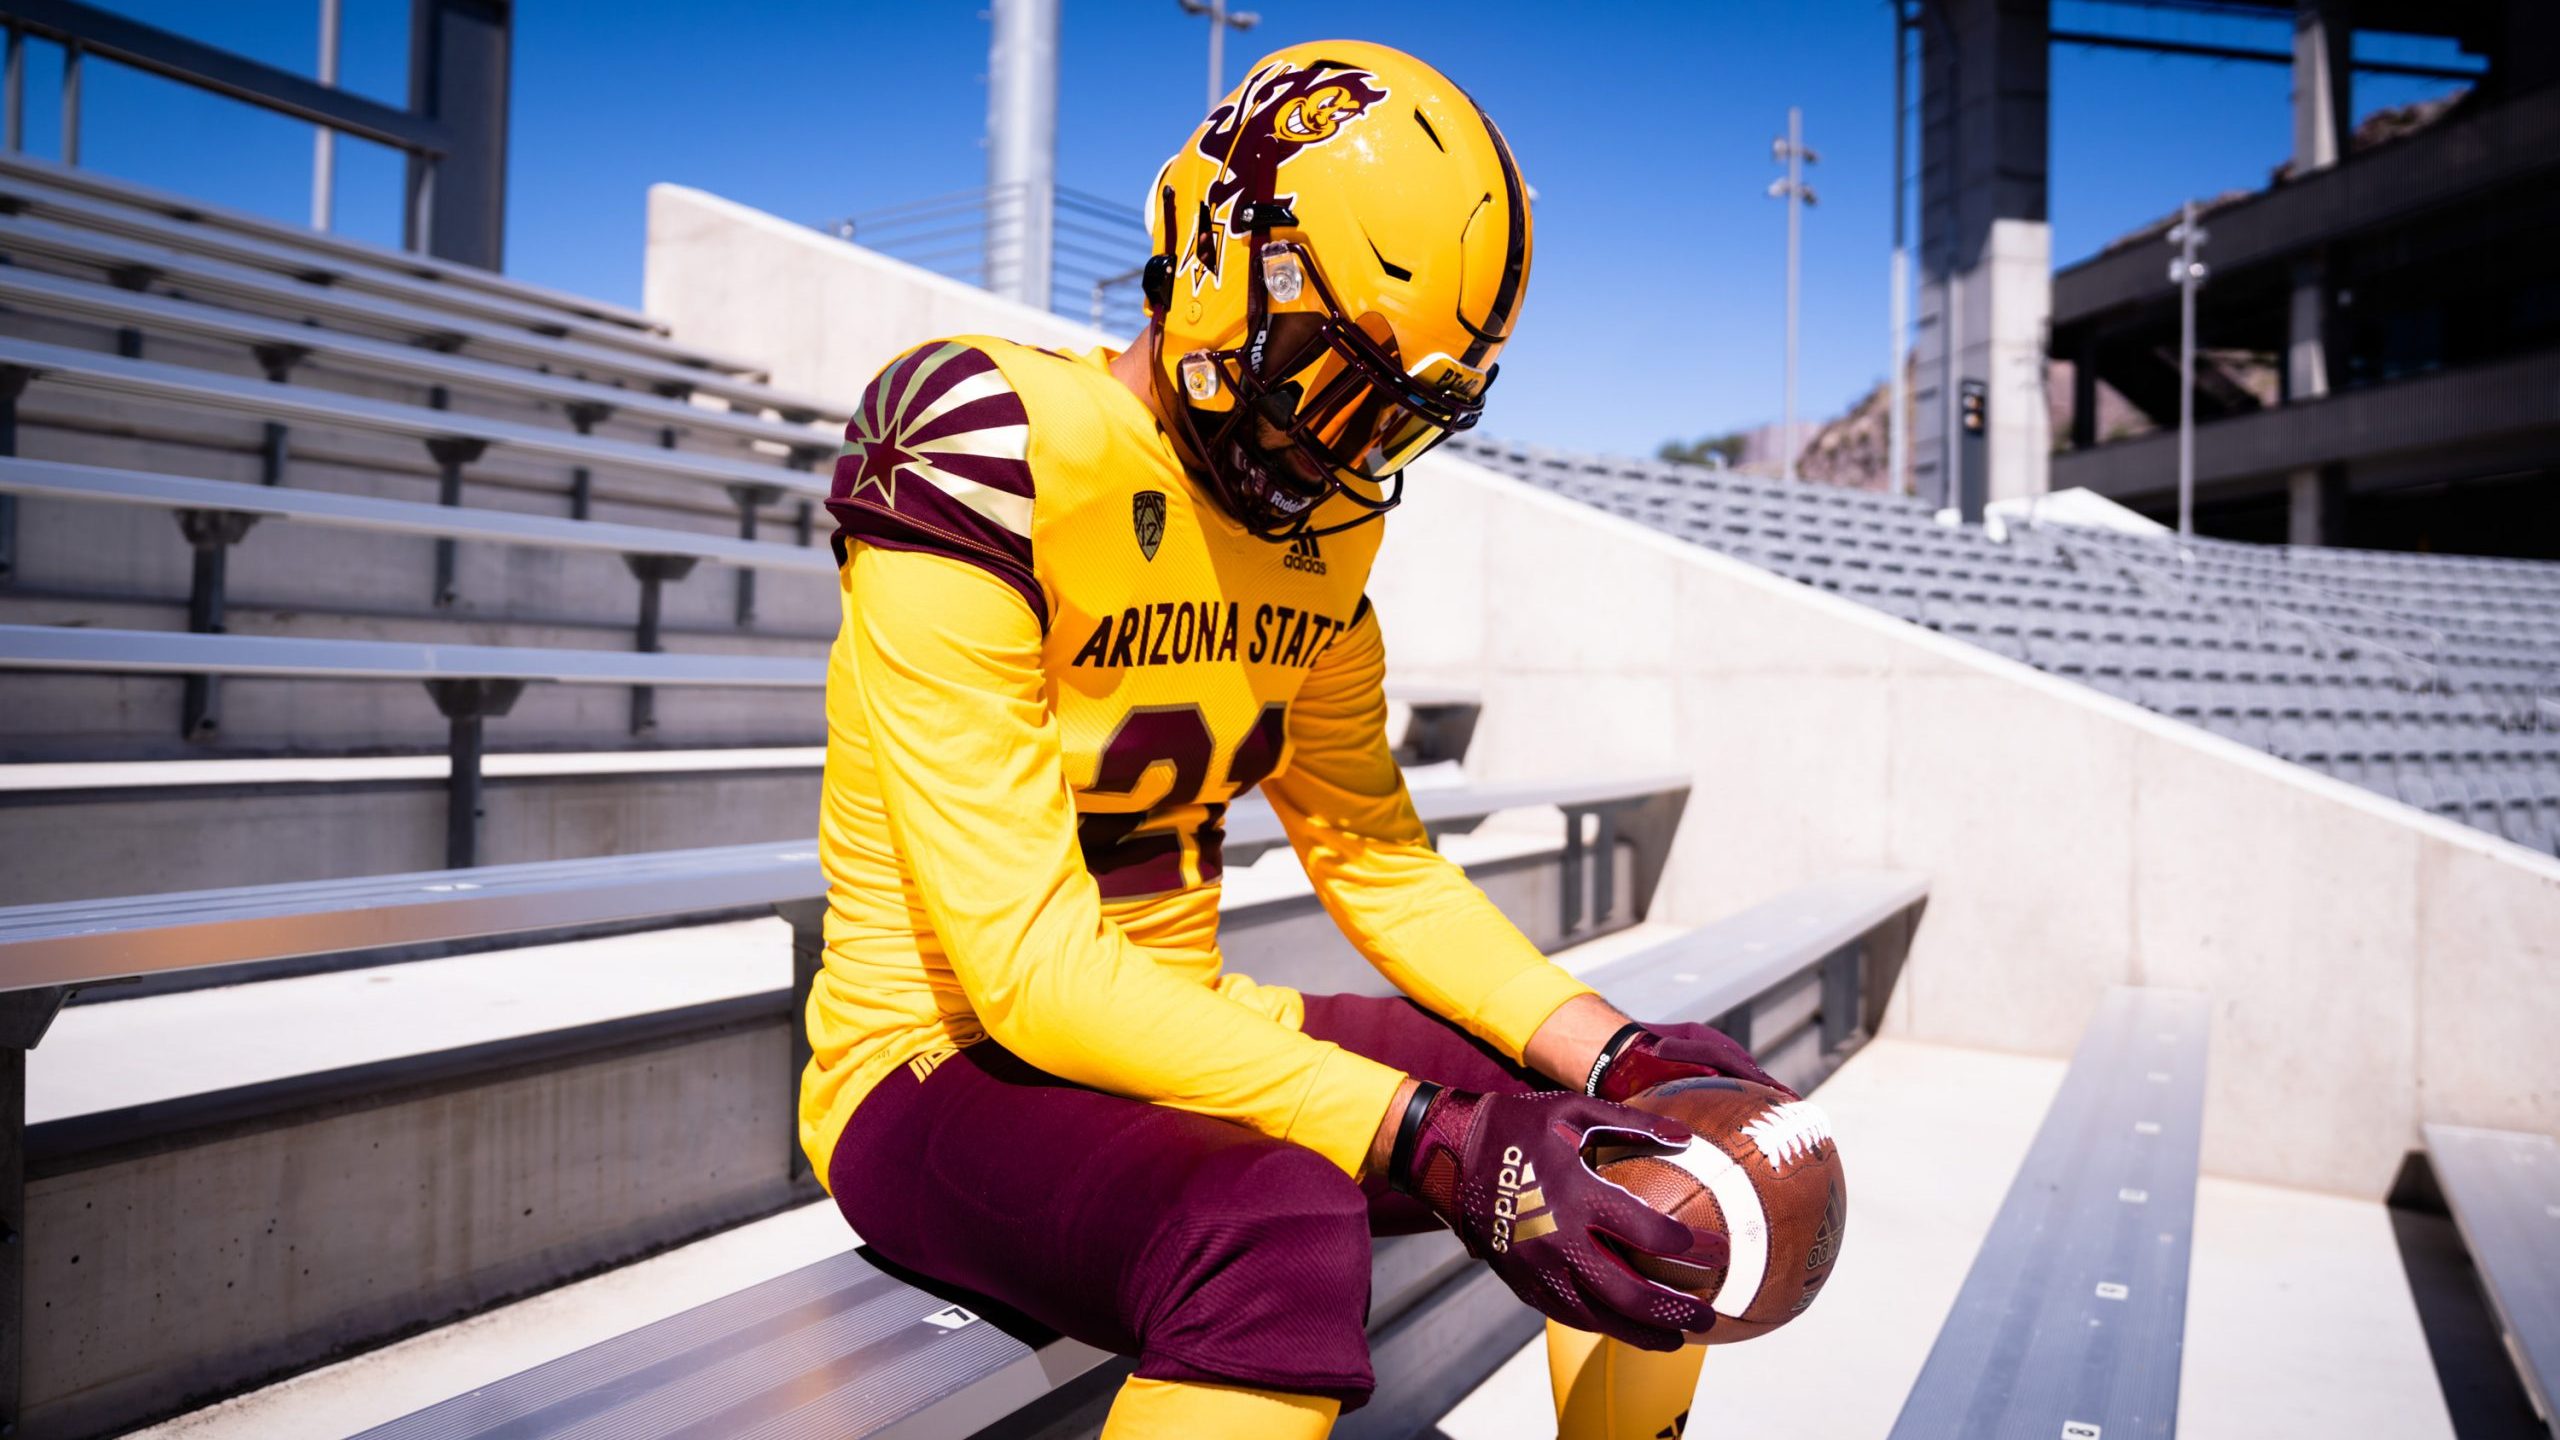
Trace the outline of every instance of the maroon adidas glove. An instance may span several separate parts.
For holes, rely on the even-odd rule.
[[[1701,1024],[1651,1026],[1632,1024],[1621,1029],[1601,1051],[1586,1082],[1586,1093],[1621,1105],[1639,1093],[1673,1080],[1727,1075],[1772,1088],[1796,1100],[1801,1096],[1766,1073],[1740,1044],[1718,1031]]]
[[[1707,1303],[1638,1276],[1611,1245],[1713,1267],[1727,1264],[1726,1239],[1665,1216],[1593,1172],[1585,1157],[1594,1142],[1679,1151],[1692,1137],[1680,1123],[1571,1093],[1485,1094],[1444,1090],[1424,1084],[1401,1125],[1390,1170],[1391,1185],[1421,1200],[1528,1304],[1550,1318],[1649,1350],[1676,1350],[1687,1332],[1705,1331],[1715,1318]]]

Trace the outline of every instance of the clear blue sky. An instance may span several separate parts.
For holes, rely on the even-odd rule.
[[[1791,103],[1804,107],[1820,206],[1807,217],[1801,387],[1807,418],[1835,412],[1885,374],[1891,166],[1891,18],[1883,0],[1586,4],[1501,0],[1462,5],[1248,0],[1265,19],[1229,46],[1231,82],[1261,49],[1333,35],[1375,39],[1417,52],[1468,87],[1505,128],[1540,199],[1537,267],[1520,337],[1507,353],[1487,431],[1559,445],[1648,452],[1660,441],[1773,420],[1780,409],[1784,226],[1767,147]],[[646,186],[676,180],[806,223],[968,186],[982,180],[987,26],[977,0],[743,0],[718,6],[660,0],[518,0],[507,263],[513,274],[618,301],[638,301]],[[2194,195],[2259,185],[2289,149],[2288,75],[2281,67],[2059,48],[2053,56],[2052,213],[2056,257],[2067,262]],[[1064,0],[1060,178],[1068,185],[1131,201],[1204,109],[1205,27],[1167,0]],[[84,164],[296,220],[308,213],[309,128],[114,66],[92,65],[85,81]],[[306,72],[316,60],[316,0],[104,0],[119,12]],[[342,84],[396,104],[405,102],[407,0],[346,0]],[[390,151],[342,141],[339,228],[386,243],[397,236],[400,167]],[[2287,26],[2135,12],[2086,0],[2059,0],[2056,23],[2282,48]],[[31,46],[28,145],[39,156],[58,153],[55,51]],[[2358,111],[2442,92],[2443,82],[2365,79]],[[2450,62],[2449,45],[2369,39],[2363,53]]]

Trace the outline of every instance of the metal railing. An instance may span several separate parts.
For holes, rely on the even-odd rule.
[[[399,151],[409,159],[403,244],[412,251],[433,250],[438,184],[449,160],[468,148],[445,118],[392,107],[313,79],[73,0],[0,0],[0,31],[5,31],[5,72],[0,75],[0,136],[11,153],[24,150],[26,40],[32,37],[56,44],[62,52],[62,163],[76,167],[80,162],[82,72],[86,56],[94,56]],[[486,193],[490,176],[469,179],[465,190]],[[489,194],[466,195],[466,204],[486,207]],[[491,264],[468,255],[451,256]]]
[[[1029,216],[1030,191],[1023,185],[996,185],[946,193],[836,219],[820,227],[841,238],[947,277],[992,289],[997,256],[1021,236]],[[1049,311],[1121,335],[1135,334],[1146,323],[1138,282],[1149,244],[1145,229],[1129,207],[1067,186],[1054,189],[1051,272],[1046,290]]]

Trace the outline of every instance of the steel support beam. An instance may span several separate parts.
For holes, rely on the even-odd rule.
[[[590,436],[595,426],[612,415],[612,407],[600,402],[571,402],[563,407],[564,413],[581,436]],[[571,474],[571,517],[580,520],[590,519],[592,510],[592,476],[590,467],[582,464],[573,467]]]
[[[636,647],[640,653],[661,653],[662,589],[667,581],[681,581],[696,565],[696,557],[658,554],[633,554],[624,556],[625,563],[642,585]],[[654,686],[635,686],[631,695],[630,732],[635,738],[655,731]]]
[[[524,681],[465,678],[424,682],[431,696],[449,723],[449,759],[446,864],[449,869],[471,868],[479,863],[477,852],[483,804],[484,719],[506,714],[523,691]]]
[[[34,372],[21,367],[0,367],[0,456],[13,457],[18,454],[18,404]],[[0,587],[14,582],[18,524],[16,496],[0,495]]]
[[[450,507],[459,507],[462,497],[463,466],[474,462],[485,452],[486,442],[475,438],[445,437],[427,441],[426,445],[439,470],[438,503]],[[436,541],[433,603],[439,607],[450,606],[458,597],[456,570],[457,542],[448,538]]]
[[[435,125],[446,141],[442,157],[412,153],[408,162],[408,233],[413,250],[495,271],[502,269],[513,0],[412,0],[410,111]]]
[[[726,488],[739,508],[739,539],[751,543],[757,541],[761,508],[779,499],[782,492],[778,487],[759,485],[733,485]],[[735,578],[735,624],[742,629],[751,627],[755,618],[756,594],[756,577],[752,568],[740,567]]]
[[[228,511],[187,509],[174,512],[178,525],[193,550],[188,629],[195,634],[222,634],[227,632],[227,558],[231,547],[239,542],[258,518],[252,515]],[[184,681],[181,735],[188,741],[213,740],[220,727],[220,676],[191,673]]]

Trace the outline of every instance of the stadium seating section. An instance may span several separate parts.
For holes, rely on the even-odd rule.
[[[1919,499],[1748,476],[1689,464],[1574,454],[1467,438],[1454,448],[1480,464],[2177,718],[2226,737],[2549,854],[2560,849],[2560,564],[2238,543],[2043,523],[2011,524],[1997,541],[1982,527],[1942,524]]]

